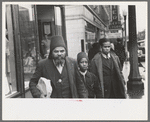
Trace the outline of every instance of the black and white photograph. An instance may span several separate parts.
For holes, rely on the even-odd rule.
[[[148,63],[148,45],[148,2],[124,2],[115,1],[105,2],[44,2],[2,2],[2,77],[2,120],[148,120]]]

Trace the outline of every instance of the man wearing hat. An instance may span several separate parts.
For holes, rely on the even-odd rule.
[[[63,36],[53,36],[51,39],[50,49],[50,53],[48,58],[46,59],[44,59],[39,62],[34,74],[33,75],[30,81],[29,87],[33,97],[36,98],[45,97],[39,90],[36,86],[37,85],[40,78],[41,77],[43,77],[50,80],[51,81],[52,89],[52,93],[50,97],[53,98],[76,98],[78,97],[77,93],[76,86],[75,70],[76,64],[74,60],[66,56],[66,46],[62,37]]]

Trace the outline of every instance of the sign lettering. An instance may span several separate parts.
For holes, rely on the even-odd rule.
[[[121,29],[122,28],[121,23],[122,22],[118,21],[118,6],[117,5],[113,5],[112,8],[112,21],[109,27],[109,29]]]

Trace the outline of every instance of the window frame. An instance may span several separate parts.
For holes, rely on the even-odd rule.
[[[14,44],[14,53],[16,73],[16,90],[17,88],[16,92],[5,96],[5,98],[16,98],[18,97],[25,98],[25,93],[29,91],[29,88],[25,88],[24,81],[24,70],[22,54],[23,54],[22,50],[22,46],[20,38],[20,34],[19,19],[19,4],[14,5],[12,4],[7,4],[7,5],[9,8],[11,22],[9,22],[9,24],[11,31],[7,33],[11,33],[13,38],[12,39],[12,40]],[[32,5],[33,12],[36,14],[33,16],[35,20],[35,24],[34,24],[36,39],[37,41],[35,42],[36,46],[36,65],[37,65],[40,54],[39,56],[39,46],[38,29],[36,10],[36,6],[34,5]]]

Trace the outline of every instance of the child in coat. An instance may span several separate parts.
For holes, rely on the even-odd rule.
[[[76,73],[77,77],[76,75],[77,81],[77,88],[78,94],[80,98],[101,98],[102,96],[101,88],[99,82],[98,83],[98,78],[92,73],[88,71],[88,58],[86,54],[87,53],[81,52],[79,54],[78,52],[77,58],[78,68]],[[81,86],[82,84],[82,87],[78,87],[79,85]],[[78,89],[81,88],[83,89]]]

